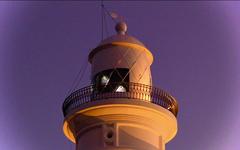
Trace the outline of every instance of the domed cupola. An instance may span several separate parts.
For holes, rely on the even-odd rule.
[[[103,87],[104,90],[109,92],[109,90],[127,91],[128,87],[127,86],[129,82],[135,83],[139,83],[152,86],[151,78],[151,74],[150,67],[153,61],[153,57],[150,51],[146,48],[142,42],[131,36],[126,33],[127,29],[126,23],[120,22],[115,27],[117,34],[110,37],[104,40],[94,49],[90,52],[89,57],[89,61],[92,65],[92,75],[91,77],[93,85],[94,83],[101,92]],[[112,86],[108,88],[108,85],[116,85],[116,87],[112,87]]]

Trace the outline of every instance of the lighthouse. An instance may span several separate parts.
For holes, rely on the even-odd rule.
[[[135,38],[127,34],[127,23],[120,22],[115,25],[116,34],[105,39],[90,52],[88,56],[88,60],[91,65],[91,84],[76,91],[70,94],[65,100],[62,108],[64,116],[63,130],[66,137],[71,141],[76,144],[76,150],[165,150],[165,144],[175,137],[177,130],[177,122],[178,104],[175,98],[168,93],[161,89],[154,87],[151,74],[151,65],[153,62],[153,56],[149,49],[141,42]]]

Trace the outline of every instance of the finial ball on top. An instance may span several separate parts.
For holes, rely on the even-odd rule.
[[[127,24],[124,22],[120,22],[116,24],[115,29],[116,30],[118,34],[120,34],[124,35],[126,33],[127,29]]]

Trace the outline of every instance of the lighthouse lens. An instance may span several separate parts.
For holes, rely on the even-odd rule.
[[[120,85],[116,88],[116,92],[126,92],[126,88],[121,85]]]
[[[103,76],[101,79],[101,84],[103,85],[107,85],[109,81],[109,78],[107,76]]]
[[[129,91],[129,87],[128,85],[130,76],[129,69],[127,68],[113,68],[115,69],[110,69],[104,70],[98,73],[92,78],[92,82],[94,86],[94,92],[106,93],[107,92],[125,92]]]

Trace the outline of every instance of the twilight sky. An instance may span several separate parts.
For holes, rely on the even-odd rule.
[[[240,144],[240,106],[240,66],[240,2],[193,2],[166,2],[162,1],[140,2],[133,1],[117,2],[108,1],[104,3],[109,10],[113,10],[124,16],[128,25],[128,34],[133,35],[144,43],[152,52],[155,58],[152,68],[154,86],[164,88],[178,99],[180,110],[178,117],[179,129],[177,136],[167,145],[166,150],[240,150]],[[65,138],[62,131],[62,124],[63,118],[61,106],[73,81],[82,65],[86,62],[86,58],[90,49],[94,48],[101,41],[100,1],[90,2],[75,1],[69,2],[8,2],[0,1],[0,8],[0,132],[0,150],[75,150],[74,145]],[[89,65],[88,70],[79,86],[82,87],[89,84]],[[111,34],[115,34],[113,30],[113,24],[108,17],[108,29]]]

